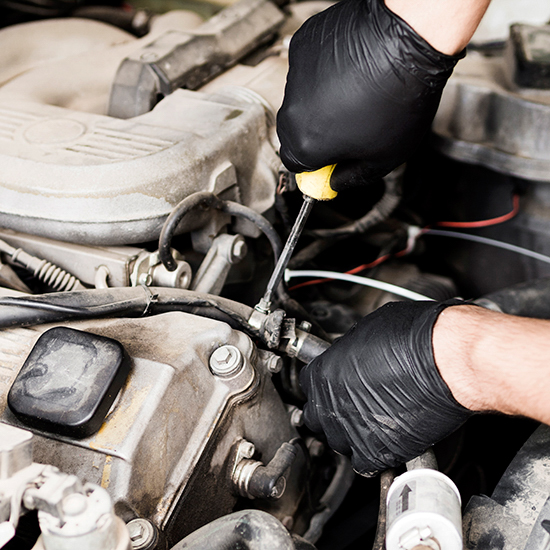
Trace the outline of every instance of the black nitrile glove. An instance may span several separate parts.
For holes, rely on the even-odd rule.
[[[295,34],[290,45],[288,73],[284,101],[277,118],[277,127],[281,145],[281,159],[291,172],[311,171],[330,164],[339,164],[331,178],[331,186],[336,191],[382,177],[404,162],[411,154],[429,128],[437,109],[443,88],[456,63],[463,55],[449,56],[436,51],[405,22],[386,7],[383,0],[344,0],[309,19]]]
[[[427,448],[451,433],[464,423],[473,413],[458,403],[441,377],[435,364],[432,345],[432,331],[438,316],[446,307],[464,302],[455,300],[446,302],[395,302],[386,305],[361,320],[345,335],[303,369],[300,376],[300,382],[308,400],[304,409],[305,424],[314,432],[324,433],[330,446],[339,453],[350,456],[354,470],[363,475],[370,476],[382,470],[399,465],[421,454]]]

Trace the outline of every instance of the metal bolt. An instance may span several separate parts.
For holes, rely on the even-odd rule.
[[[246,440],[241,440],[239,443],[238,451],[241,456],[246,458],[250,458],[254,455],[255,449],[255,448],[254,444]]]
[[[243,239],[237,239],[233,244],[231,253],[234,260],[242,260],[245,256],[247,252],[247,245]]]
[[[306,321],[302,321],[299,325],[299,329],[300,329],[305,332],[309,333],[310,332],[312,328],[312,324],[310,322]]]
[[[127,525],[132,547],[132,550],[143,550],[153,548],[153,544],[156,540],[156,532],[155,528],[151,522],[143,518],[138,518],[130,521]]]
[[[290,420],[292,426],[294,427],[298,427],[303,426],[304,422],[303,417],[303,411],[300,409],[296,407],[291,411]]]
[[[272,373],[277,373],[281,371],[283,366],[283,359],[277,355],[273,354],[268,360],[267,365],[267,370]]]
[[[211,371],[215,375],[225,377],[235,374],[243,367],[243,356],[239,349],[231,345],[225,345],[216,349],[212,354],[209,361]]]

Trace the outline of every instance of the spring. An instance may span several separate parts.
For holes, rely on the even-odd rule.
[[[57,291],[68,291],[73,290],[75,286],[79,286],[79,280],[74,276],[57,266],[45,260],[41,260],[37,267],[34,271],[34,275],[40,280],[53,289]]]

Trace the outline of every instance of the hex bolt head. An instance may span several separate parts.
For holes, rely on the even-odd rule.
[[[272,373],[277,373],[281,371],[283,366],[283,359],[277,355],[273,354],[268,360],[267,366],[267,370]]]
[[[131,542],[132,550],[146,550],[154,547],[157,537],[156,530],[152,523],[148,520],[143,518],[137,518],[127,523],[127,526]]]
[[[231,252],[232,258],[235,260],[242,260],[246,256],[247,252],[247,247],[246,242],[242,239],[237,239],[234,243]]]
[[[237,347],[230,345],[223,345],[215,350],[210,357],[209,363],[212,373],[217,376],[226,377],[233,375],[239,372],[243,366],[244,363],[242,354]]]
[[[296,408],[291,412],[290,419],[291,425],[294,427],[300,427],[304,425],[303,412],[301,409]]]

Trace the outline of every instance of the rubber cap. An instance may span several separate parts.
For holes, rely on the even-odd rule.
[[[18,419],[30,427],[61,435],[78,438],[87,437],[99,430],[110,408],[126,379],[130,369],[130,360],[121,344],[116,340],[65,327],[55,327],[42,334],[27,357],[8,394],[8,406]]]

